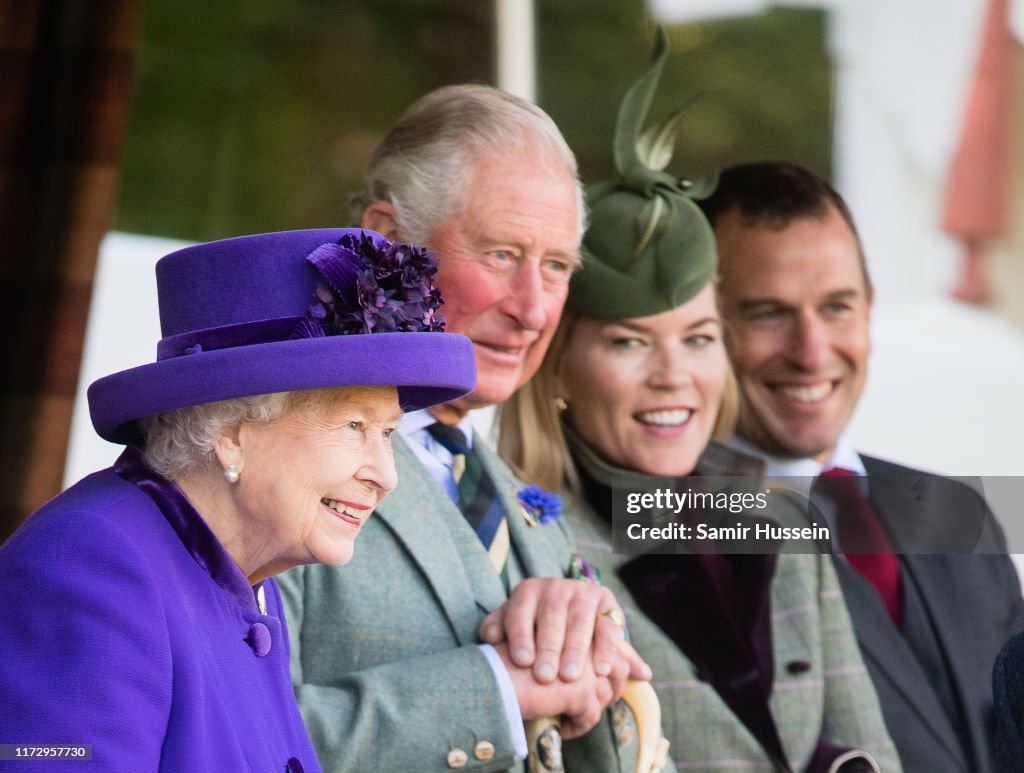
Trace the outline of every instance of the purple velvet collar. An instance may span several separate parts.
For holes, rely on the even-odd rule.
[[[219,542],[206,523],[177,485],[150,469],[145,463],[139,448],[129,445],[114,464],[112,469],[119,477],[135,485],[152,499],[177,534],[187,551],[210,577],[241,606],[252,611],[258,611],[254,590],[235,562]]]

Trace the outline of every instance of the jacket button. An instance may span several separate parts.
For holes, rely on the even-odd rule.
[[[805,673],[811,670],[811,664],[806,661],[800,660],[795,660],[787,663],[787,671],[792,675],[796,675]]]
[[[487,741],[480,741],[474,748],[474,755],[477,760],[486,761],[490,760],[493,758],[495,751],[493,744]]]
[[[254,623],[250,628],[246,641],[253,650],[257,657],[264,657],[270,652],[272,644],[272,636],[268,627],[262,623]]]
[[[303,767],[297,758],[292,757],[286,762],[285,773],[304,773]]]
[[[463,749],[455,748],[450,750],[447,756],[447,763],[449,768],[455,769],[464,767],[468,762],[468,755]]]

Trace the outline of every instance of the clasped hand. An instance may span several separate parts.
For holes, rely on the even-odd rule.
[[[612,593],[607,588],[570,579],[550,578],[530,578],[516,586],[506,603],[485,617],[479,628],[480,639],[494,646],[510,674],[524,719],[551,716],[562,716],[562,737],[568,739],[584,734],[599,721],[602,710],[620,697],[628,678],[647,680],[651,677],[650,669],[635,650],[622,637],[622,612]]]

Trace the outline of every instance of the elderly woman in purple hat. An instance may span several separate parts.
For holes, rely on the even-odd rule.
[[[320,770],[293,698],[280,596],[271,575],[303,563],[349,561],[360,527],[396,482],[389,440],[403,411],[455,399],[473,388],[475,376],[471,344],[461,336],[441,334],[440,295],[429,283],[436,267],[429,253],[361,231],[315,230],[250,236],[186,248],[162,259],[157,267],[162,332],[156,362],[104,377],[88,390],[93,424],[101,437],[128,446],[111,468],[87,477],[40,509],[0,549],[0,586],[5,594],[0,623],[0,696],[0,759],[48,758],[51,770],[89,757],[104,770]]]

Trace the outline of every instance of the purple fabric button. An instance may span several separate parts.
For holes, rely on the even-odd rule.
[[[304,773],[303,767],[298,759],[293,757],[288,760],[285,769],[285,773]]]
[[[265,624],[257,622],[250,627],[248,636],[246,641],[253,649],[257,657],[264,657],[270,652],[272,644],[272,636],[269,629]]]

